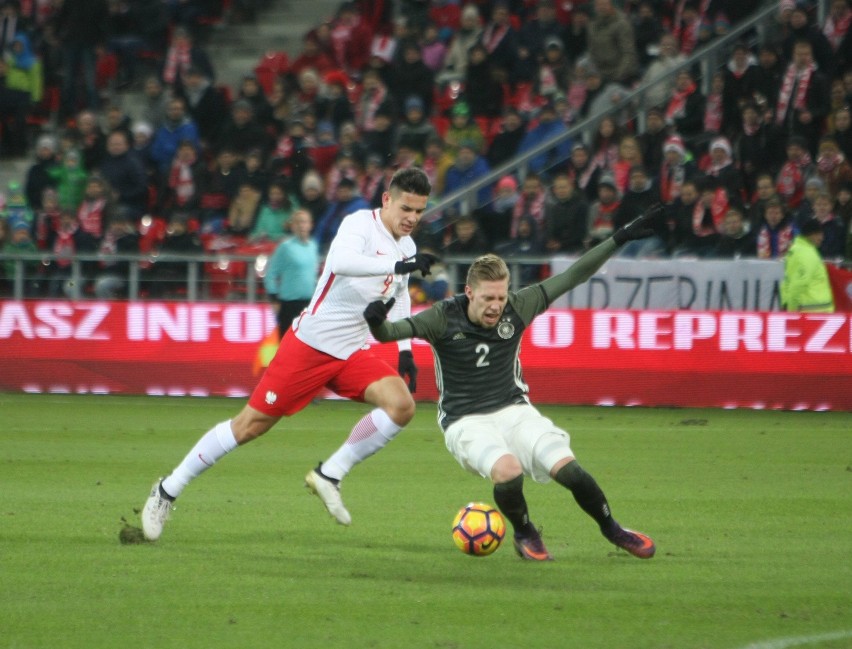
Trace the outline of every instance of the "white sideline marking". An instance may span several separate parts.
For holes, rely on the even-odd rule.
[[[748,644],[740,649],[786,649],[793,647],[817,644],[822,642],[841,639],[852,638],[852,630],[846,630],[816,635],[784,638],[774,640],[764,641]]]

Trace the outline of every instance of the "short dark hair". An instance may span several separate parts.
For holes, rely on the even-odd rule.
[[[394,173],[389,185],[389,192],[399,191],[411,193],[420,196],[429,196],[432,189],[430,181],[423,170],[416,167],[410,167],[408,168],[400,169]]]

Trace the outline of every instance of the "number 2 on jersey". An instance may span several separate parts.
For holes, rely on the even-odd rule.
[[[476,363],[476,367],[486,367],[490,365],[490,361],[486,360],[490,350],[489,346],[485,343],[481,343],[476,346],[476,353],[479,354]]]

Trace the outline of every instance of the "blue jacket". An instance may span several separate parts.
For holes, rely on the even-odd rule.
[[[155,132],[151,145],[150,154],[151,158],[157,165],[160,171],[167,174],[179,144],[185,140],[192,142],[196,149],[200,151],[200,140],[196,124],[190,118],[186,118],[178,125],[170,125],[167,120]]]
[[[517,155],[524,153],[542,144],[567,131],[566,127],[561,120],[557,119],[551,122],[541,122],[526,133],[518,148]],[[540,173],[549,169],[557,164],[566,162],[570,157],[572,142],[569,138],[542,154],[533,158],[528,165],[530,172]]]
[[[445,196],[450,194],[466,186],[490,172],[490,167],[485,158],[481,156],[477,156],[472,166],[466,169],[459,168],[457,164],[453,164],[446,172],[444,192]],[[477,208],[486,205],[491,201],[492,193],[492,187],[489,185],[482,188],[477,192],[476,198]]]
[[[264,279],[264,286],[267,293],[275,296],[284,301],[311,299],[318,278],[319,260],[319,250],[316,240],[310,239],[304,242],[296,237],[290,237],[279,244],[269,260]]]
[[[358,210],[371,208],[366,200],[360,196],[355,196],[348,202],[331,201],[325,211],[320,218],[314,230],[313,235],[323,253],[327,251],[339,228],[344,217]]]

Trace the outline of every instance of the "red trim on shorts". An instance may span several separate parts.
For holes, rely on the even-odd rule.
[[[333,282],[335,278],[335,274],[331,272],[329,279],[327,283],[324,287],[311,312],[312,315],[316,314],[317,310],[329,291]]]

